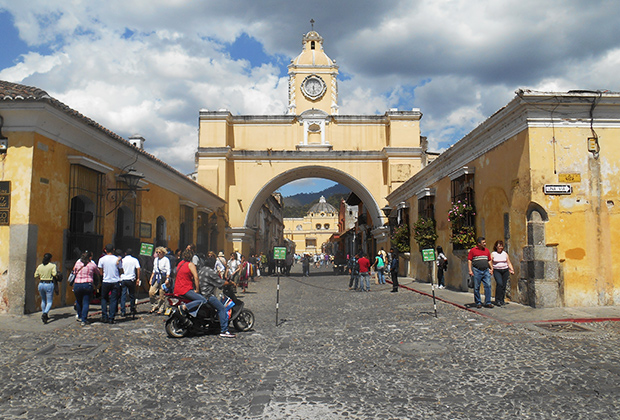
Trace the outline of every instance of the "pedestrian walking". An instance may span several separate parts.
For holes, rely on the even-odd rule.
[[[41,264],[36,269],[34,275],[35,280],[39,280],[38,290],[41,298],[41,305],[42,313],[41,318],[43,323],[47,324],[49,317],[49,312],[51,309],[53,301],[54,285],[54,278],[57,274],[57,268],[55,264],[51,263],[52,255],[51,253],[45,253]]]
[[[101,300],[102,322],[113,324],[115,323],[115,317],[118,304],[118,299],[120,295],[120,284],[121,282],[120,275],[122,271],[122,259],[118,256],[114,254],[114,248],[112,244],[107,244],[105,248],[105,255],[99,259],[98,266],[100,273],[103,277],[101,291]]]
[[[514,274],[514,269],[508,255],[504,249],[504,242],[501,240],[497,240],[494,245],[494,250],[491,254],[492,265],[493,269],[493,275],[496,282],[495,301],[496,306],[500,307],[505,305],[505,292],[511,274]]]
[[[360,291],[364,291],[369,292],[370,290],[370,268],[371,264],[367,257],[365,253],[362,252],[358,261],[359,265],[360,277]]]
[[[372,268],[376,271],[377,277],[377,284],[385,284],[384,273],[385,261],[383,256],[380,251],[375,258],[375,260],[371,268]]]
[[[390,249],[390,273],[393,287],[391,292],[398,292],[399,286],[398,276],[399,266],[399,260],[398,255],[394,249]]]
[[[350,276],[349,285],[349,290],[353,290],[357,291],[359,288],[359,269],[358,254],[351,256],[348,261],[347,265],[349,272]]]
[[[444,273],[447,269],[448,265],[448,260],[441,246],[437,246],[436,251],[437,249],[437,259],[436,261],[437,267],[438,289],[444,289],[445,287]]]
[[[96,286],[96,282],[99,277],[99,270],[97,266],[92,260],[92,252],[86,250],[72,268],[72,272],[76,274],[74,279],[73,290],[76,302],[77,320],[83,326],[88,325],[88,316],[90,301]]]
[[[163,247],[157,247],[155,251],[155,258],[153,264],[153,270],[149,282],[150,286],[149,291],[149,295],[151,306],[151,313],[163,314],[165,309],[165,289],[171,287],[169,277],[171,272],[170,261],[169,259],[165,257],[167,250]]]
[[[249,263],[244,255],[241,255],[241,260],[239,270],[238,284],[242,289],[242,293],[246,293],[248,285],[248,280],[251,275],[251,270],[252,268],[251,263]]]
[[[477,245],[470,250],[468,254],[468,265],[469,275],[474,277],[474,302],[477,308],[481,308],[482,306],[480,291],[480,284],[483,283],[485,294],[485,302],[484,306],[488,308],[493,308],[491,301],[491,284],[490,277],[493,272],[493,268],[491,259],[491,255],[489,251],[486,247],[486,241],[484,237],[479,237],[477,240]]]
[[[130,312],[133,316],[137,313],[136,306],[136,296],[135,298],[136,286],[140,286],[140,273],[141,267],[138,259],[133,256],[133,250],[129,248],[125,251],[126,256],[122,259],[123,272],[121,275],[121,287],[120,308],[122,317],[126,317],[126,303],[127,297],[129,298],[130,308]]]
[[[230,255],[230,258],[227,263],[227,276],[226,278],[230,279],[233,283],[237,284],[239,275],[240,267],[240,262],[237,258],[236,252],[232,252]]]
[[[306,277],[308,277],[310,272],[310,256],[307,254],[305,254],[302,263],[303,275]]]

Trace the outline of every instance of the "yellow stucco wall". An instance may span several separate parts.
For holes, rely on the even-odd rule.
[[[518,280],[522,276],[520,263],[523,258],[523,249],[527,244],[527,210],[530,203],[536,203],[546,211],[549,220],[545,224],[545,244],[549,247],[556,247],[561,270],[560,285],[561,304],[572,307],[583,306],[614,305],[620,303],[620,265],[614,259],[613,250],[618,248],[620,225],[617,202],[620,189],[620,164],[620,130],[609,128],[597,128],[601,152],[597,160],[587,150],[587,138],[593,135],[588,127],[531,127],[464,165],[475,168],[475,188],[476,228],[478,236],[485,236],[490,250],[497,239],[504,239],[503,213],[509,213],[510,231],[508,251],[516,273],[511,278],[511,294],[516,297]],[[450,178],[444,177],[428,186],[436,189],[435,208],[438,236],[437,245],[442,245],[452,263],[446,274],[447,285],[460,289],[467,264],[461,264],[449,241],[449,224],[447,214],[450,204]],[[411,275],[423,279],[428,278],[428,270],[422,263],[417,247],[412,236]],[[544,184],[569,184],[574,191],[569,195],[548,195],[543,192]],[[412,223],[417,219],[417,197],[409,199]],[[581,177],[579,182],[567,182],[566,174]]]
[[[526,244],[526,222],[525,215],[529,202],[529,163],[530,157],[527,132],[521,132],[510,140],[493,149],[481,157],[467,163],[466,167],[475,168],[475,190],[476,228],[477,236],[486,236],[488,248],[492,250],[493,245],[497,239],[504,240],[504,213],[509,213],[510,223],[510,239],[506,241],[507,249],[515,270],[511,283],[513,296],[516,292],[520,269],[519,263],[522,253],[522,249]],[[445,274],[446,285],[457,289],[461,288],[464,277],[467,273],[466,251],[453,252],[450,240],[450,223],[448,219],[448,212],[451,207],[451,179],[446,176],[427,187],[435,189],[435,215],[438,237],[435,245],[441,245],[450,262],[448,270]],[[427,279],[429,275],[428,265],[423,263],[422,258],[412,232],[411,275],[416,278]],[[418,200],[415,196],[408,200],[412,224],[418,219]]]
[[[10,226],[0,226],[0,274],[0,313],[9,310],[11,297],[20,291],[12,290],[17,286],[10,279],[11,273],[9,269],[10,262],[9,257],[11,249],[10,234],[11,225],[27,225],[29,221],[31,203],[32,165],[34,137],[33,133],[18,133],[10,136],[9,150],[5,155],[0,155],[1,168],[0,181],[11,181],[10,214]],[[25,259],[19,262],[19,269],[24,271],[26,263]]]
[[[532,152],[532,200],[541,204],[549,213],[549,221],[546,225],[546,243],[558,244],[558,257],[562,265],[564,276],[564,298],[566,306],[588,306],[620,304],[620,279],[617,274],[620,269],[613,256],[613,250],[617,249],[620,230],[618,219],[619,168],[617,163],[620,159],[620,129],[597,129],[601,150],[600,157],[596,160],[587,150],[587,138],[593,136],[589,128],[556,128],[554,145],[552,129],[530,129],[531,136],[537,147]],[[542,189],[544,184],[559,184],[559,174],[579,174],[581,182],[572,182],[573,191],[571,195],[544,195]]]

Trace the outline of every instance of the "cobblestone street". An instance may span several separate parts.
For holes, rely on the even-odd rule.
[[[122,319],[115,326],[96,322],[82,328],[68,311],[37,331],[0,329],[2,380],[0,387],[0,417],[13,419],[58,418],[137,418],[394,419],[456,419],[525,418],[616,419],[620,417],[620,371],[618,342],[620,327],[615,321],[579,324],[585,331],[560,330],[550,331],[530,323],[507,324],[438,301],[438,318],[434,317],[432,299],[405,289],[390,294],[391,285],[372,285],[370,293],[348,291],[348,276],[333,276],[329,270],[313,270],[310,277],[300,277],[300,266],[296,266],[291,277],[281,277],[279,326],[275,326],[276,277],[264,277],[251,285],[243,298],[256,317],[255,330],[228,340],[213,334],[176,340],[166,337],[161,316],[149,315],[147,305],[140,305],[137,319]],[[58,317],[60,310],[54,309],[50,315]]]

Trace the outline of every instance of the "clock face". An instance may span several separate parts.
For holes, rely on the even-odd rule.
[[[315,75],[312,75],[307,77],[304,81],[302,85],[302,91],[305,95],[311,99],[317,99],[322,96],[325,91],[326,87],[324,82],[320,77]]]

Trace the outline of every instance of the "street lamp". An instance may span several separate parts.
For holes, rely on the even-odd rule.
[[[106,216],[110,214],[118,208],[129,196],[136,197],[135,193],[138,191],[149,191],[149,188],[139,188],[138,185],[141,180],[144,179],[144,174],[137,172],[135,168],[129,168],[126,172],[121,174],[118,176],[127,186],[127,188],[107,188],[108,194],[107,193],[108,200],[117,202],[116,206],[106,214]],[[127,192],[119,199],[118,195],[113,193],[120,191]]]
[[[384,214],[386,218],[389,218],[390,215],[393,209],[393,208],[389,206],[389,204],[380,209]]]
[[[141,180],[144,179],[144,174],[137,172],[135,168],[130,168],[124,173],[120,175],[119,174],[119,178],[123,180],[128,187],[129,188],[108,188],[108,191],[149,191],[149,189],[138,188],[138,185]]]

